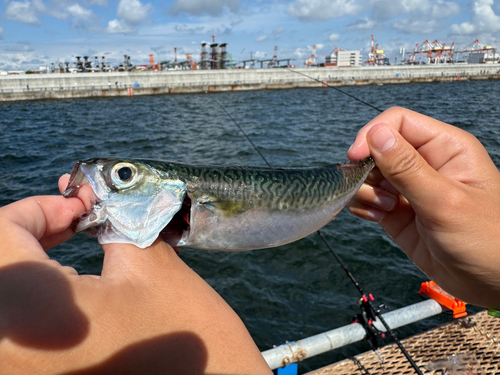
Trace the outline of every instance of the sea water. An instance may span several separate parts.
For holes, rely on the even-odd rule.
[[[379,112],[332,89],[312,89],[238,92],[225,93],[4,103],[0,105],[0,206],[33,195],[58,194],[57,182],[60,175],[70,172],[75,161],[95,157],[147,158],[204,164],[265,166],[264,162],[221,107],[240,125],[270,163],[275,167],[309,166],[346,161],[346,153],[358,130]],[[219,292],[241,317],[261,350],[348,324],[358,312],[359,293],[318,237],[314,235],[282,247],[238,253],[182,249],[180,257]],[[500,110],[498,105],[500,82],[493,81],[348,87],[341,89],[381,109],[403,106],[458,126],[474,134],[484,144],[496,165],[500,165]],[[412,264],[378,225],[358,219],[344,210],[322,231],[367,293],[371,293],[391,310],[421,301],[417,293],[420,283],[429,279]],[[80,234],[69,241],[49,251],[49,255],[63,264],[74,267],[82,274],[100,274],[104,254],[96,239]],[[300,363],[301,372],[368,350],[368,343],[361,343]],[[450,320],[450,315],[443,315],[397,330],[400,339]]]

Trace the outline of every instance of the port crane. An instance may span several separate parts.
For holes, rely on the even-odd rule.
[[[317,66],[316,57],[316,45],[313,45],[312,48],[312,53],[309,58],[304,62],[304,66],[306,67]]]
[[[380,49],[379,51],[378,46],[380,45],[376,44],[374,47],[374,35],[371,35],[371,47],[370,51],[368,55],[368,58],[365,62],[365,64],[374,66],[383,65],[389,65],[389,59],[385,57],[385,55],[384,50]]]

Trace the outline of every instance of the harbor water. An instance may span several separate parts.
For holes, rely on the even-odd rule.
[[[378,112],[332,89],[312,89],[264,91],[25,102],[0,103],[0,206],[33,195],[58,194],[57,183],[59,176],[70,171],[76,160],[99,157],[147,158],[204,164],[264,166],[264,162],[221,107],[225,109],[246,132],[269,162],[276,167],[311,166],[346,161],[346,153],[358,130]],[[316,234],[294,243],[276,248],[237,253],[182,249],[180,257],[218,291],[241,317],[261,350],[348,324],[358,312],[359,294]],[[472,133],[484,144],[496,165],[500,167],[500,83],[495,80],[446,83],[347,87],[341,89],[383,110],[396,105],[406,107],[455,125]],[[344,210],[322,231],[365,290],[393,310],[419,301],[418,291],[420,283],[429,279],[413,265],[378,225],[356,218]],[[69,241],[49,251],[49,255],[63,264],[74,267],[82,274],[100,274],[103,254],[97,240],[80,233]],[[300,363],[301,372],[368,350],[368,343],[361,343]],[[450,320],[452,316],[442,315],[398,330],[400,339]]]

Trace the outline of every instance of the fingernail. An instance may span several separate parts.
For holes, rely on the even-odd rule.
[[[380,152],[384,152],[391,148],[394,144],[396,139],[392,132],[387,126],[383,125],[376,130],[372,136],[372,144],[376,150]]]
[[[375,205],[379,208],[385,211],[390,211],[395,207],[396,203],[396,199],[392,197],[382,196],[375,196],[373,203]]]
[[[396,194],[400,194],[400,193],[387,179],[383,179],[380,183],[380,187],[385,190],[391,193]]]
[[[385,212],[383,212],[373,208],[369,208],[365,213],[365,216],[367,220],[368,220],[376,222],[381,222],[385,217],[387,213]]]

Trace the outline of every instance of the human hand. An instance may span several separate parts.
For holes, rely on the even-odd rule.
[[[469,133],[458,128],[403,108],[391,108],[375,118],[360,130],[352,147],[348,152],[349,159],[358,160],[372,155],[377,165],[348,207],[353,214],[362,218],[378,222],[416,265],[440,286],[454,296],[470,303],[486,307],[500,307],[500,173],[479,141]]]
[[[159,240],[145,250],[132,245],[112,244],[104,246],[105,257],[101,276],[80,275],[72,268],[62,266],[48,257],[44,250],[63,242],[75,234],[70,227],[75,218],[90,207],[91,192],[83,186],[77,198],[66,198],[53,196],[31,197],[0,208],[0,361],[3,374],[109,374],[116,373],[141,374],[254,374],[271,372],[240,319],[218,294],[180,259],[170,246]],[[68,175],[60,179],[60,191],[67,187]]]

